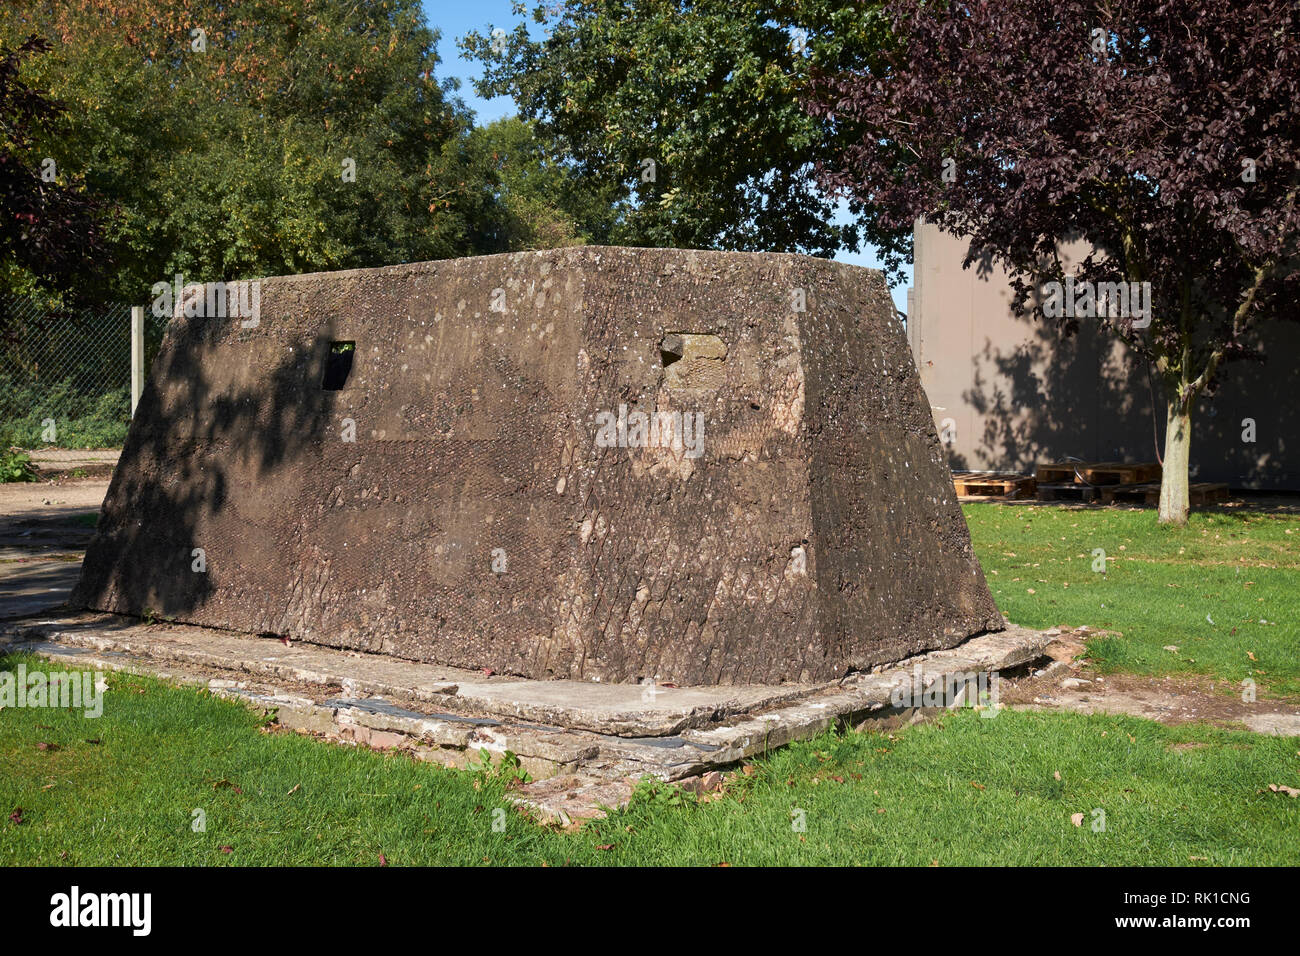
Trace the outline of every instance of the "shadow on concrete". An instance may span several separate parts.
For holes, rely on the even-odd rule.
[[[310,469],[319,458],[320,436],[328,425],[337,392],[321,390],[321,376],[331,347],[328,330],[309,341],[266,341],[255,348],[245,345],[251,336],[268,335],[267,329],[234,333],[218,324],[235,320],[179,319],[173,321],[146,385],[107,496],[96,535],[87,552],[82,576],[70,602],[74,606],[180,618],[203,604],[213,592],[209,574],[192,572],[193,555],[206,519],[221,514],[229,505],[232,486],[246,489],[283,468]],[[256,362],[269,355],[282,356],[272,368],[258,372]],[[284,501],[272,505],[292,508],[296,502]]]

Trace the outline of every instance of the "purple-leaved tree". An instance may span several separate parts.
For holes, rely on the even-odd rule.
[[[985,2],[890,2],[898,44],[882,70],[819,76],[807,108],[850,134],[853,144],[820,170],[823,186],[873,205],[884,224],[902,231],[919,216],[971,241],[965,264],[988,254],[1015,274],[1016,309],[1073,330],[1084,320],[1102,323],[1159,371],[1168,405],[1159,520],[1178,524],[1187,521],[1189,451],[1194,407],[1233,360],[1262,358],[1251,345],[1253,328],[1263,321],[1300,318],[1300,208],[1300,4],[1292,0],[1113,0],[989,0]],[[1071,239],[1083,239],[1092,251],[1067,274],[1059,250]]]

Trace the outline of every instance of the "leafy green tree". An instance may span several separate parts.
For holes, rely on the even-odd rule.
[[[47,306],[79,304],[93,295],[107,261],[103,235],[99,225],[101,204],[42,151],[34,149],[35,141],[56,129],[64,111],[43,89],[26,83],[20,75],[24,63],[41,56],[51,48],[49,42],[33,35],[10,48],[0,42],[0,481],[27,480],[32,477],[29,457],[8,450],[17,439],[17,417],[35,408],[21,386],[46,368],[34,359],[31,345],[40,342],[44,332],[23,309],[13,308],[12,293],[42,298]]]
[[[834,0],[635,0],[566,0],[554,7],[536,6],[531,18],[543,35],[534,38],[527,22],[471,33],[459,41],[463,49],[486,65],[479,91],[484,95],[512,95],[525,117],[538,121],[540,134],[571,155],[582,176],[614,184],[620,207],[610,239],[626,244],[807,252],[828,256],[845,247],[856,249],[864,237],[879,246],[902,251],[908,240],[905,230],[878,230],[873,214],[854,201],[847,204],[856,221],[835,224],[835,207],[814,181],[813,165],[836,154],[838,132],[833,122],[812,117],[802,105],[811,71],[869,67],[890,37],[873,3],[855,9]],[[525,5],[515,4],[516,15],[525,15]]]
[[[461,160],[471,178],[469,188],[478,196],[478,205],[470,217],[476,226],[475,245],[485,251],[512,251],[609,242],[617,217],[617,183],[582,175],[555,145],[542,137],[533,122],[509,116],[473,130],[465,140]]]
[[[472,253],[473,224],[467,216],[475,202],[454,162],[471,127],[471,114],[434,78],[436,33],[427,26],[418,0],[251,0],[233,5],[218,0],[15,0],[0,13],[0,40],[32,30],[62,41],[32,73],[70,106],[71,130],[46,144],[61,165],[117,204],[105,229],[120,264],[113,293],[140,302],[151,284],[178,271],[197,282],[386,264]]]
[[[40,89],[27,84],[19,75],[24,62],[50,50],[50,42],[32,35],[12,48],[0,44],[0,258],[4,270],[0,280],[5,291],[33,291],[41,285],[71,290],[85,288],[87,278],[99,272],[104,252],[98,221],[100,204],[45,155],[33,148],[36,141],[56,128],[64,108]],[[5,329],[6,317],[0,313],[0,329]]]

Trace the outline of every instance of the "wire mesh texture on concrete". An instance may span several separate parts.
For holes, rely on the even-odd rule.
[[[0,295],[0,446],[24,450],[40,470],[69,470],[113,461],[125,438],[131,416],[131,310],[129,304],[112,303],[77,309],[61,307],[34,297]],[[145,309],[145,367],[157,351],[167,322]]]

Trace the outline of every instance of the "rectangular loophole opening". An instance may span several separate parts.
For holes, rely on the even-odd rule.
[[[711,391],[721,387],[726,378],[727,345],[718,335],[706,333],[667,332],[661,340],[659,350],[663,371],[663,382],[666,387],[677,389]]]
[[[321,386],[323,390],[339,390],[343,389],[350,375],[352,369],[355,350],[355,341],[333,341],[330,346],[326,359],[324,375]]]

